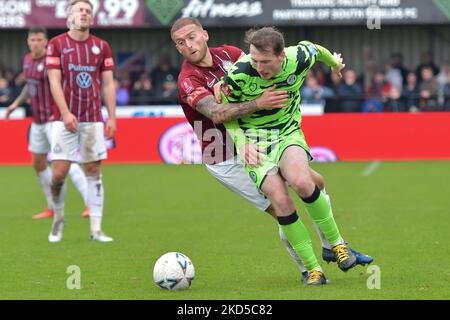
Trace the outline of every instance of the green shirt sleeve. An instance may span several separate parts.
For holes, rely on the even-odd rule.
[[[316,59],[317,60],[322,62],[333,68],[338,67],[339,63],[328,49],[320,45],[312,43],[308,41],[302,41],[298,44],[305,46],[307,49],[311,57],[315,57]]]

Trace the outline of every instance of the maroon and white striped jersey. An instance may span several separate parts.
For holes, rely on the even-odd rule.
[[[210,67],[202,67],[194,65],[186,60],[183,63],[178,79],[178,94],[179,102],[188,121],[194,129],[202,149],[202,159],[204,164],[213,164],[222,162],[232,157],[235,154],[234,145],[232,150],[228,150],[226,143],[233,140],[227,136],[226,130],[223,124],[215,124],[208,118],[196,110],[198,101],[207,96],[214,94],[214,85],[227,73],[227,69],[244,54],[242,50],[236,47],[227,45],[222,46],[209,49],[213,59],[213,65]],[[216,138],[211,142],[205,133],[209,130],[216,130],[221,133],[217,135],[222,138]],[[219,150],[222,149],[222,159],[215,154],[215,150]],[[210,155],[204,151],[209,147],[213,151]],[[201,133],[195,130],[196,124],[201,129]]]
[[[34,60],[30,52],[24,57],[23,64],[23,71],[26,79],[28,90],[28,95],[31,101],[32,115],[33,122],[37,124],[43,124],[48,122],[53,111],[57,109],[51,94],[47,74],[47,70],[45,66],[45,55],[42,57]]]
[[[50,40],[47,49],[47,54],[46,65],[48,69],[60,69],[62,73],[62,86],[70,112],[76,116],[79,122],[99,122],[103,121],[101,110],[102,105],[101,98],[101,73],[110,70],[114,70],[114,62],[109,44],[105,41],[90,34],[86,41],[77,41],[71,38],[68,33],[64,33]],[[59,114],[56,119],[60,118]]]

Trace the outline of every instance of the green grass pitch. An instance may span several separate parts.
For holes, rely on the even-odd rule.
[[[113,243],[96,243],[89,241],[89,223],[80,216],[83,206],[80,196],[70,182],[66,205],[66,224],[63,241],[55,244],[46,242],[52,220],[32,220],[30,216],[44,208],[45,203],[32,167],[0,166],[1,187],[0,198],[0,258],[2,262],[0,277],[0,299],[223,299],[449,299],[450,292],[450,161],[424,162],[383,162],[368,176],[363,174],[370,163],[365,162],[318,164],[311,165],[325,176],[336,219],[342,233],[351,246],[373,256],[380,271],[380,289],[368,289],[367,282],[371,274],[366,267],[358,266],[344,274],[333,264],[327,264],[319,259],[330,282],[327,286],[308,288],[299,283],[299,272],[278,237],[277,226],[271,217],[258,211],[214,180],[201,165],[106,165],[103,170],[106,198],[103,228],[106,233],[116,238]],[[196,269],[196,277],[190,290],[175,292],[163,291],[154,284],[152,278],[153,265],[159,256],[170,251],[181,251],[191,258]],[[81,271],[81,289],[68,290],[66,283],[68,278],[67,267],[77,265]],[[300,216],[310,230],[316,254],[320,255],[320,242],[301,202],[297,200]]]

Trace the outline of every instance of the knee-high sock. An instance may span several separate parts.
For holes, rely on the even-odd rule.
[[[87,206],[87,180],[85,175],[79,164],[75,163],[72,163],[70,167],[69,174],[69,176],[81,195],[83,199],[85,206]]]
[[[52,175],[51,170],[48,166],[44,170],[37,173],[39,179],[40,185],[46,199],[47,203],[47,208],[53,209],[53,204],[51,188],[51,183]]]
[[[288,252],[295,262],[301,271],[302,273],[306,271],[307,271],[300,260],[300,259],[297,254],[292,247],[284,234],[282,229],[281,225],[278,225],[279,229],[279,234],[280,238],[283,242]]]
[[[65,179],[62,183],[57,184],[52,181],[51,190],[52,191],[53,209],[55,214],[54,216],[54,220],[58,220],[64,217],[65,198],[67,189],[67,184]]]
[[[310,197],[302,199],[308,212],[311,216],[314,221],[318,226],[328,242],[328,245],[333,246],[344,243],[337,226],[333,216],[331,208],[327,201],[325,196],[316,185],[314,192]]]
[[[313,251],[311,240],[309,236],[308,232],[302,222],[299,220],[296,211],[290,215],[286,217],[278,217],[278,221],[281,227],[284,234],[288,240],[294,250],[307,270],[309,272],[320,267],[316,257]]]
[[[96,232],[101,230],[101,225],[103,212],[104,198],[104,192],[102,180],[102,176],[101,175],[97,176],[87,176],[87,204],[90,211],[90,222],[91,232]]]

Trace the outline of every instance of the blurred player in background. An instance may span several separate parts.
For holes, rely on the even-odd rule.
[[[246,42],[249,46],[250,54],[240,58],[229,70],[222,82],[221,91],[228,102],[240,103],[251,101],[275,84],[281,89],[289,92],[289,106],[269,113],[260,111],[226,124],[227,130],[232,133],[239,154],[243,153],[241,147],[249,143],[256,145],[264,161],[255,166],[245,163],[244,167],[255,184],[270,200],[275,209],[278,221],[288,241],[308,271],[307,285],[325,285],[327,281],[314,253],[309,233],[298,217],[295,204],[290,196],[286,183],[291,187],[302,200],[309,214],[323,233],[335,256],[340,269],[346,271],[356,265],[357,258],[344,241],[335,222],[329,202],[312,175],[308,162],[313,159],[300,126],[301,120],[300,103],[301,99],[300,90],[307,73],[317,60],[327,64],[333,72],[340,76],[340,72],[345,66],[339,53],[332,55],[326,48],[304,40],[297,45],[285,48],[283,35],[273,27],[247,31]]]
[[[29,133],[29,150],[32,154],[33,166],[37,174],[43,191],[47,201],[47,207],[43,212],[33,215],[34,219],[48,218],[54,216],[51,188],[51,170],[48,165],[48,153],[50,152],[51,140],[52,113],[54,112],[56,107],[50,91],[46,68],[45,64],[47,40],[47,34],[44,28],[35,27],[30,29],[28,33],[27,43],[30,51],[25,57],[23,63],[23,71],[27,82],[21,93],[10,106],[6,109],[6,120],[16,108],[30,99],[32,110],[32,122]],[[87,207],[87,183],[85,175],[77,163],[72,163],[69,172],[71,179],[83,198],[86,207],[82,214],[83,217],[89,217],[89,210]]]
[[[109,44],[105,41],[90,34],[90,28],[93,22],[92,5],[88,0],[72,0],[68,7],[68,13],[67,24],[69,31],[54,38],[49,42],[46,61],[51,91],[59,111],[52,128],[52,146],[53,162],[52,191],[55,214],[48,240],[52,242],[62,241],[64,222],[65,181],[71,162],[76,161],[76,151],[80,149],[80,161],[84,166],[84,170],[87,177],[87,201],[90,212],[90,236],[91,240],[102,242],[110,242],[114,240],[105,234],[101,229],[104,201],[104,191],[101,172],[101,160],[108,158],[104,134],[110,137],[114,136],[116,128],[115,103],[115,89],[113,76],[114,62]],[[108,113],[108,119],[105,127],[103,121],[102,112],[101,89],[103,89],[104,97]]]
[[[208,170],[217,180],[261,210],[269,213],[276,218],[275,210],[268,199],[259,192],[245,171],[243,165],[236,156],[233,143],[227,145],[231,138],[227,139],[227,133],[222,123],[253,113],[259,110],[268,110],[281,108],[285,106],[287,101],[286,91],[276,91],[273,87],[267,90],[256,100],[235,104],[219,104],[214,101],[213,87],[226,73],[228,68],[244,54],[241,49],[226,45],[215,48],[208,48],[207,42],[209,37],[198,20],[193,18],[181,18],[174,23],[171,30],[171,36],[179,52],[186,59],[183,64],[178,81],[179,100],[187,119],[194,129],[202,147],[203,160]],[[280,235],[288,250],[302,271],[302,276],[305,280],[308,275],[297,254],[286,239],[280,227]],[[324,236],[316,224],[316,227],[322,240],[323,252],[323,258],[327,261],[336,261],[335,256]],[[248,145],[244,159],[249,162],[257,164],[260,162],[257,151],[253,145]],[[357,258],[357,264],[367,264],[372,262],[372,258],[353,250]],[[324,181],[320,174],[311,169],[311,175],[317,185],[324,189]],[[205,134],[211,130],[215,131],[213,143],[211,133]],[[209,154],[208,150],[215,150]]]

